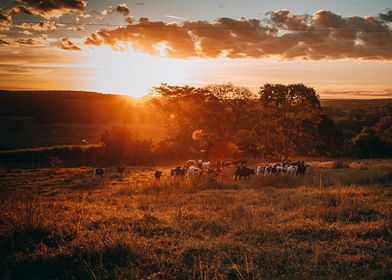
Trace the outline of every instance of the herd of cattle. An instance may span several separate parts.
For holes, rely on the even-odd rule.
[[[203,176],[216,179],[223,175],[223,169],[230,166],[234,167],[234,172],[233,179],[247,179],[251,176],[287,175],[304,176],[309,165],[308,165],[303,161],[298,161],[294,162],[290,161],[286,162],[278,163],[271,165],[259,165],[254,169],[247,167],[247,160],[225,161],[219,161],[215,163],[212,163],[208,161],[198,160],[188,160],[183,165],[170,169],[170,176],[173,178],[182,178],[186,177],[191,179],[195,179]],[[100,176],[101,178],[105,175],[106,169],[104,168],[94,168],[94,176]],[[159,180],[163,174],[163,172],[157,169],[154,173],[155,180]],[[116,170],[122,177],[125,171],[125,167],[117,167]]]

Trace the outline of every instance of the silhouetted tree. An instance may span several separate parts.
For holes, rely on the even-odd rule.
[[[392,144],[392,116],[390,115],[386,116],[384,116],[384,117],[380,119],[378,123],[376,123],[374,127],[375,131],[382,141]]]
[[[354,155],[361,158],[365,158],[386,157],[391,154],[391,146],[384,142],[378,137],[377,137],[376,133],[373,128],[364,128],[357,136],[352,139],[353,149]]]
[[[309,130],[307,126],[318,123],[321,110],[319,98],[314,89],[301,84],[281,85],[283,84],[265,84],[259,91],[261,103],[265,111],[259,130],[263,131],[265,136],[269,138],[270,148],[274,149],[280,153],[287,160],[290,154],[295,153],[295,147],[313,140],[315,135],[309,134]]]

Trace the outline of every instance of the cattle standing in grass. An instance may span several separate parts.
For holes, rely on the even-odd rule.
[[[202,169],[208,170],[209,168],[210,170],[211,164],[210,162],[209,162],[203,162],[202,165]]]
[[[158,170],[156,170],[154,174],[155,179],[159,181],[163,172]]]
[[[178,166],[175,168],[171,169],[171,172],[170,173],[173,178],[176,177],[184,177],[186,172],[186,169],[179,166]]]
[[[94,171],[94,176],[100,176],[102,178],[104,176],[105,172],[105,168],[95,168]]]
[[[234,179],[241,179],[243,177],[244,179],[248,179],[250,176],[255,174],[254,169],[251,169],[244,166],[240,166],[242,167],[237,167],[235,170]]]
[[[297,174],[298,166],[292,164],[288,166],[287,169],[287,175],[295,175]]]
[[[297,166],[298,166],[297,170],[296,175],[303,176],[305,175],[306,171],[309,166],[310,165],[307,165],[303,162],[305,161],[301,161]]]
[[[261,166],[257,166],[256,171],[256,175],[261,175],[263,174],[264,176],[265,170],[267,167]]]
[[[188,174],[188,178],[193,179],[198,178],[203,174],[203,170],[201,168],[194,166],[189,167],[186,171],[187,176]]]

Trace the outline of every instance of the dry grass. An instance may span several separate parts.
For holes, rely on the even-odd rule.
[[[0,219],[0,277],[7,279],[189,279],[390,279],[392,275],[392,241],[391,162],[367,162],[350,163],[350,168],[331,169],[332,165],[320,163],[320,167],[313,167],[305,177],[261,177],[247,181],[232,181],[232,170],[228,169],[222,181],[194,180],[170,180],[167,168],[161,183],[151,180],[154,168],[128,169],[123,178],[112,173],[102,180],[91,176],[91,170],[82,168],[68,169],[2,170],[0,174],[1,186]]]

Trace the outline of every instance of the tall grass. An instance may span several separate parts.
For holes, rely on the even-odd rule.
[[[77,188],[71,187],[72,181],[57,180],[55,176],[68,176],[78,180],[91,175],[83,170],[58,170],[54,174],[39,170],[5,174],[2,180],[12,179],[13,188],[3,190],[0,208],[0,278],[9,279],[265,279],[385,279],[391,278],[392,264],[390,256],[392,233],[390,229],[392,208],[390,183],[392,175],[385,169],[350,169],[311,168],[305,177],[285,176],[257,177],[249,180],[233,181],[231,170],[226,170],[222,180],[173,180],[169,177],[157,182],[147,178],[144,182],[141,177],[152,178],[152,170],[129,170],[123,178],[109,175],[96,187],[86,178],[79,183]],[[51,180],[51,189],[46,189],[39,183]],[[30,180],[35,173],[37,182]],[[22,192],[32,196],[20,196]]]

